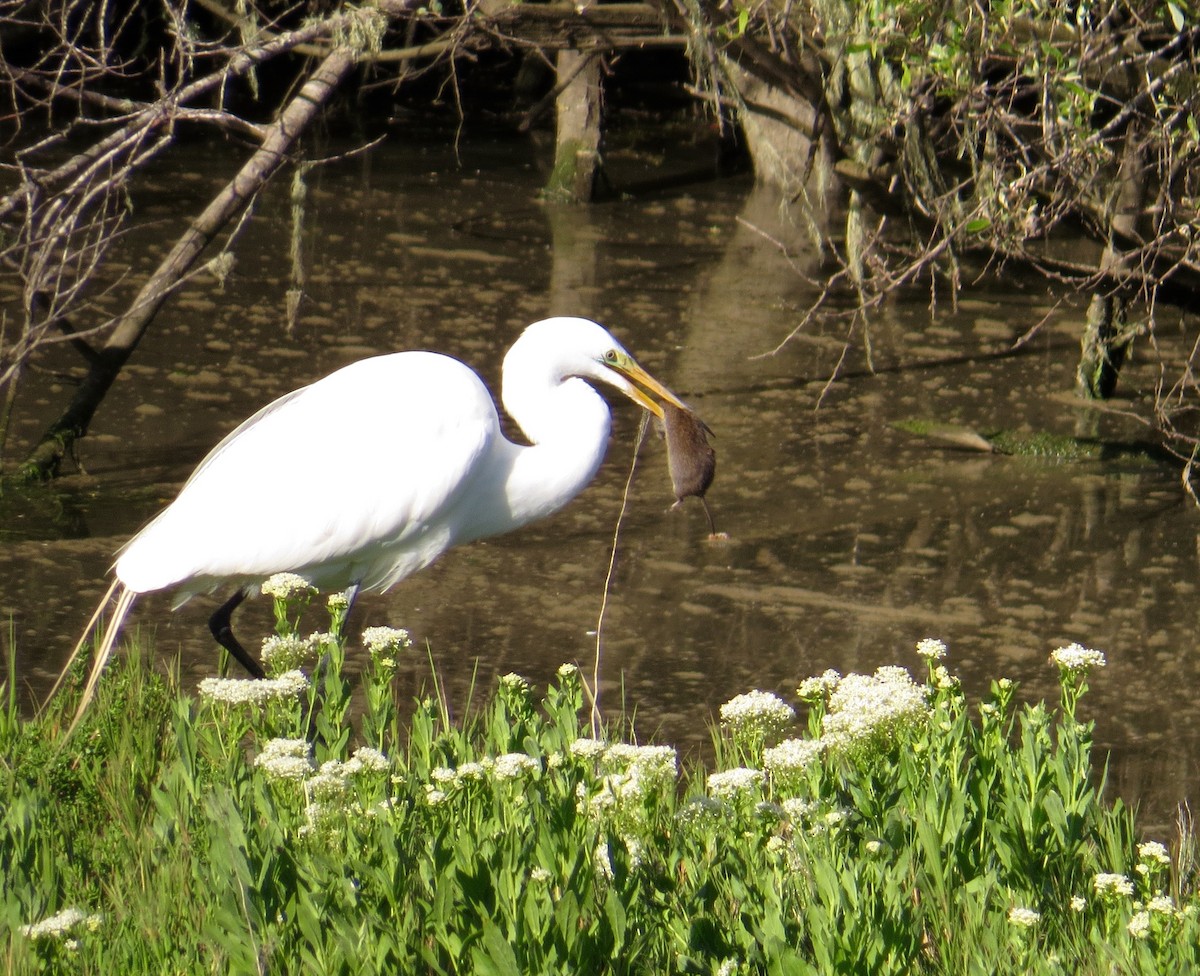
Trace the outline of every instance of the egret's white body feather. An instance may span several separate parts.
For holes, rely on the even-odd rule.
[[[181,600],[221,586],[244,589],[278,572],[294,572],[323,589],[385,589],[430,563],[449,547],[513,529],[562,507],[592,479],[603,457],[610,429],[609,407],[587,381],[607,383],[661,416],[661,407],[644,390],[682,406],[675,396],[645,373],[603,327],[582,318],[554,318],[529,326],[504,358],[504,406],[531,442],[519,446],[503,436],[492,397],[476,373],[455,359],[431,352],[404,352],[358,361],[265,407],[234,430],[202,461],[175,500],[126,545],[115,562],[117,606],[98,650],[83,702],[88,700],[136,594],[175,587]]]
[[[460,362],[434,353],[408,352],[358,361],[268,406],[236,429],[204,460],[170,505],[123,549],[115,565],[117,578],[139,593],[179,586],[184,596],[229,584],[242,585],[288,569],[320,586],[342,587],[358,581],[366,588],[380,588],[421,567],[454,541],[449,516],[476,466],[487,462],[502,440],[492,400],[479,378]]]

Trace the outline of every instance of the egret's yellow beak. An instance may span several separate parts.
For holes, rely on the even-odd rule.
[[[659,418],[663,419],[663,411],[659,401],[667,401],[682,410],[690,410],[676,395],[649,374],[630,357],[619,353],[613,357],[605,359],[605,365],[628,381],[630,385],[624,392],[633,400]]]

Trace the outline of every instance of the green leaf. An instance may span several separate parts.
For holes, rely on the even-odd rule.
[[[523,976],[514,950],[501,930],[489,919],[484,918],[482,926],[482,945],[477,944],[472,949],[472,956],[476,972],[490,976]]]

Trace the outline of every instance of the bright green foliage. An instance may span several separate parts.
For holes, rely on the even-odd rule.
[[[403,738],[388,688],[408,635],[374,628],[364,636],[371,662],[357,692],[342,673],[344,607],[331,602],[334,631],[316,637],[315,675],[305,686],[207,683],[197,700],[131,659],[114,667],[85,723],[65,742],[58,738],[69,701],[38,720],[21,721],[11,692],[0,712],[0,941],[5,971],[16,973],[647,973],[1118,973],[1195,971],[1200,962],[1196,898],[1173,882],[1168,848],[1138,841],[1128,809],[1103,802],[1091,775],[1090,727],[1076,722],[1075,709],[1100,656],[1076,645],[1056,652],[1063,692],[1058,706],[1016,705],[1012,683],[996,682],[987,701],[973,710],[942,663],[940,642],[923,642],[929,679],[913,683],[900,668],[881,668],[874,676],[824,675],[802,685],[809,730],[801,731],[783,700],[759,691],[734,699],[714,733],[722,765],[681,771],[674,749],[591,739],[581,725],[584,697],[580,673],[566,665],[540,699],[520,676],[504,675],[491,702],[457,726],[439,689],[417,704]]]

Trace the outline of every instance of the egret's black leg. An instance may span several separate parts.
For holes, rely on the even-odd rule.
[[[265,672],[259,663],[243,648],[234,635],[231,628],[231,616],[235,609],[242,603],[246,596],[245,590],[240,589],[210,616],[209,627],[216,641],[234,657],[252,677],[260,679],[265,677]]]
[[[703,507],[710,529],[710,536],[716,536],[715,522],[705,498],[701,495],[699,499]]]

